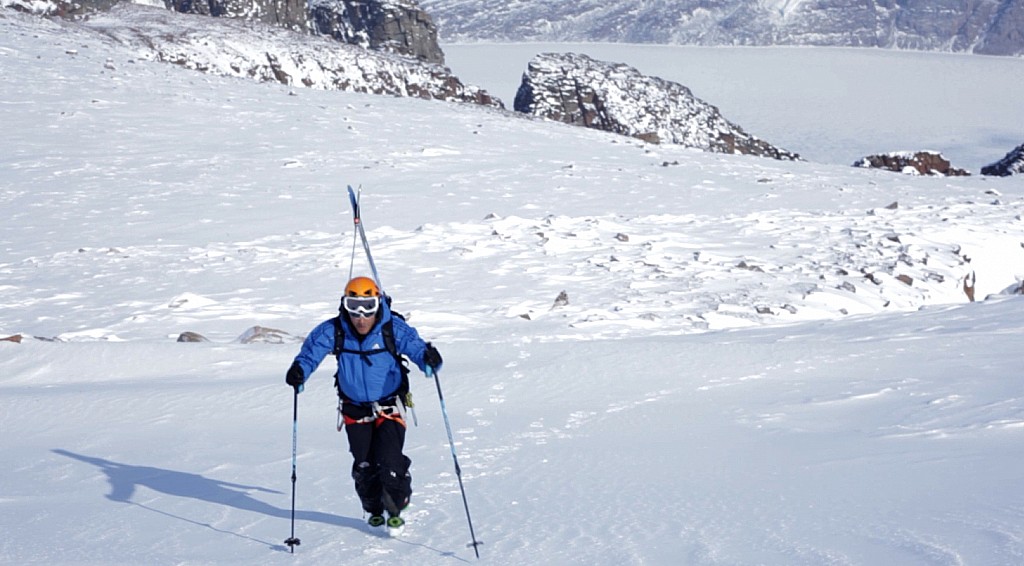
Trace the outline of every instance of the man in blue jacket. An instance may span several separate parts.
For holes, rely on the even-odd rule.
[[[357,276],[346,285],[339,316],[320,323],[307,337],[286,376],[286,383],[301,391],[303,384],[328,354],[336,355],[338,363],[336,383],[342,404],[342,414],[353,459],[352,476],[364,511],[370,515],[368,523],[371,527],[386,527],[396,534],[405,524],[399,513],[408,506],[412,491],[409,470],[412,461],[403,454],[406,427],[403,412],[408,380],[399,356],[404,355],[429,375],[440,370],[442,362],[441,354],[399,316],[393,314],[373,279]]]

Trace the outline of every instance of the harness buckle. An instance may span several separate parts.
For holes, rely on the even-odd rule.
[[[376,426],[380,426],[384,420],[392,420],[406,428],[404,416],[400,402],[397,402],[397,397],[391,400],[396,401],[394,405],[382,405],[376,401],[370,404],[370,414],[357,419],[343,413],[344,400],[339,399],[338,410],[337,432],[340,432],[345,425],[364,424],[375,423]]]

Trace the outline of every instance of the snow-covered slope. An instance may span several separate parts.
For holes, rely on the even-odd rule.
[[[523,118],[480,106],[300,88],[197,72],[140,58],[133,47],[0,11],[0,67],[11,78],[0,89],[0,337],[23,334],[23,342],[0,341],[0,532],[0,562],[15,564],[443,564],[475,561],[434,384],[415,375],[418,422],[407,438],[415,492],[405,539],[381,540],[366,531],[348,476],[349,458],[336,427],[330,361],[318,371],[299,400],[296,535],[303,540],[293,557],[282,544],[290,528],[292,394],[282,381],[302,333],[333,313],[350,265],[351,221],[343,186],[363,186],[363,214],[382,279],[396,306],[445,354],[444,390],[483,564],[1016,564],[1024,553],[1020,444],[1024,423],[1024,390],[1020,373],[1021,299],[1015,295],[968,303],[960,280],[973,270],[978,300],[1018,285],[1024,271],[1024,188],[1016,178],[915,178],[810,162],[793,163],[654,146],[608,134]],[[255,324],[288,332],[284,345],[238,341]],[[173,342],[184,331],[201,332],[213,341],[191,345]],[[569,304],[552,308],[562,290]]]

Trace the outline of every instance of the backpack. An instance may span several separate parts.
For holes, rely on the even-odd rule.
[[[385,348],[384,349],[392,355],[401,371],[401,382],[398,389],[387,397],[397,396],[404,406],[413,407],[409,395],[410,390],[409,377],[410,370],[405,357],[398,352],[395,342],[392,319],[382,324],[381,330]],[[382,350],[363,351],[359,350],[345,350],[343,347],[345,335],[344,330],[344,324],[340,315],[333,318],[335,346],[331,353],[336,357],[344,352],[365,355],[377,353]],[[335,376],[335,387],[340,399],[344,401],[352,401],[344,396],[341,390],[337,372]],[[404,321],[405,317],[397,312],[391,311],[392,317],[398,317]]]

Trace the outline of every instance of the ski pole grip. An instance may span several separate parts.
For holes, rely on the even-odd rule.
[[[431,378],[435,377],[434,376],[434,370],[432,366],[428,365],[427,364],[425,373],[426,377]]]

